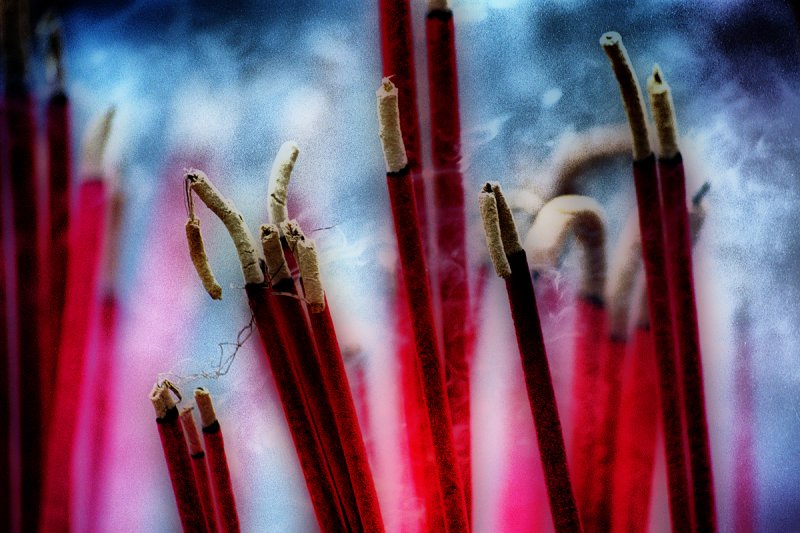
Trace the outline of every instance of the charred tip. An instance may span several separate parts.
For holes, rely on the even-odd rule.
[[[711,185],[710,181],[705,181],[693,196],[691,201],[693,206],[699,206],[702,202],[711,189]]]
[[[194,390],[194,396],[196,405],[197,405],[201,420],[201,423],[204,428],[210,426],[215,423],[217,419],[210,392],[200,386]]]

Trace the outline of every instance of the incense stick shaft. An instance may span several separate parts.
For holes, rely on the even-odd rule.
[[[439,479],[448,530],[465,531],[469,529],[460,477],[453,441],[450,413],[438,351],[438,343],[435,332],[430,289],[418,222],[415,215],[416,209],[410,177],[407,168],[395,173],[387,173],[387,179],[395,229],[409,306],[411,311],[414,336],[420,368],[420,377],[425,395],[427,410],[433,436],[435,456],[439,471]]]
[[[325,301],[323,311],[310,314],[314,337],[319,349],[320,364],[335,415],[335,420],[342,443],[362,525],[365,531],[378,533],[384,530],[379,503],[350,387],[344,365],[329,307]]]
[[[658,165],[660,188],[663,209],[666,245],[666,263],[669,280],[670,301],[677,352],[680,357],[680,365],[683,388],[683,398],[688,436],[689,456],[697,531],[716,531],[716,510],[711,457],[703,380],[703,374],[692,267],[692,240],[686,203],[685,179],[680,153],[671,160],[659,159]]]
[[[561,425],[543,339],[531,276],[525,252],[519,251],[508,256],[508,261],[511,267],[511,275],[505,280],[530,404],[532,410],[553,520],[557,532],[577,532],[582,530],[571,483]]]
[[[314,426],[286,345],[280,333],[275,319],[278,312],[268,288],[264,285],[247,284],[246,289],[248,298],[268,359],[307,485],[318,522],[322,532],[333,532],[345,530],[345,521],[338,503],[339,498],[335,488],[319,441],[314,431]]]
[[[661,217],[655,157],[651,154],[650,158],[635,162],[633,167],[646,279],[649,315],[651,320],[655,350],[659,373],[659,389],[667,459],[670,512],[673,531],[691,531],[691,499],[687,477],[686,452],[684,448],[685,422],[682,415],[683,409],[680,386],[680,379],[674,341],[668,290],[663,223]]]

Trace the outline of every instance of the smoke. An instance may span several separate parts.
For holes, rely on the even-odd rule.
[[[180,170],[201,156],[212,180],[238,205],[252,229],[266,220],[267,171],[282,141],[296,139],[301,150],[290,192],[290,208],[306,229],[335,227],[313,233],[322,252],[324,277],[342,345],[359,345],[366,365],[378,489],[391,525],[402,519],[388,511],[399,506],[398,437],[396,366],[388,340],[393,318],[386,307],[394,276],[379,264],[393,264],[393,239],[374,111],[374,90],[381,76],[375,2],[242,2],[235,5],[185,1],[172,4],[140,0],[117,10],[79,2],[65,17],[69,84],[77,133],[110,103],[118,107],[109,155],[128,169],[122,180],[131,205],[125,231],[121,292],[127,309],[119,368],[128,379],[111,396],[118,411],[127,413],[114,424],[119,436],[137,434],[136,440],[117,440],[109,503],[109,523],[133,530],[159,530],[174,513],[146,393],[157,373],[172,369],[186,374],[213,365],[217,343],[231,340],[248,319],[240,272],[229,238],[207,212],[201,213],[211,261],[225,292],[223,304],[207,302],[184,254],[181,202],[171,204],[181,215],[156,221],[164,194],[181,194]],[[730,492],[735,390],[731,376],[736,345],[732,315],[747,292],[753,313],[752,336],[756,405],[754,413],[760,521],[786,530],[800,527],[800,515],[792,504],[800,469],[787,453],[800,436],[800,420],[793,406],[800,375],[796,363],[800,317],[799,295],[800,230],[795,222],[798,147],[798,30],[788,8],[779,3],[660,0],[623,7],[608,0],[548,3],[507,0],[455,0],[468,217],[475,218],[474,192],[484,179],[499,179],[508,191],[531,180],[563,134],[624,121],[615,83],[597,40],[605,30],[621,31],[641,80],[658,61],[673,87],[690,185],[711,180],[708,223],[696,250],[695,264],[721,529],[727,529],[732,503]],[[229,376],[208,385],[219,401],[244,527],[250,530],[303,530],[313,526],[313,516],[275,391],[254,338],[237,357]],[[504,424],[517,415],[492,416],[517,385],[500,386],[516,364],[512,334],[498,333],[497,352],[484,327],[474,371],[475,530],[489,530],[498,523],[493,495],[503,488],[508,440]],[[557,277],[561,305],[544,318],[561,412],[568,413],[571,331],[558,325],[570,321],[574,258]],[[609,215],[609,242],[613,243],[634,201],[627,160],[600,165],[584,177],[582,193],[597,197]],[[493,292],[481,315],[494,325],[506,311]],[[153,263],[170,260],[182,266],[172,272]],[[484,245],[477,236],[469,242],[473,252]],[[422,44],[422,24],[415,22],[417,42]]]

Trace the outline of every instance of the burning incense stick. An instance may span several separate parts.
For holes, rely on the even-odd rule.
[[[287,141],[281,146],[272,166],[269,179],[269,196],[270,222],[279,227],[284,222],[289,220],[287,205],[288,189],[290,178],[299,153],[299,148],[294,141]]]
[[[202,506],[202,511],[207,531],[211,533],[217,531],[217,525],[216,508],[209,478],[208,466],[198,430],[194,420],[192,407],[186,407],[180,411],[180,417],[186,439],[199,498]]]
[[[406,294],[412,317],[412,324],[420,369],[419,376],[425,396],[439,478],[439,486],[444,507],[446,526],[454,531],[468,531],[469,527],[453,439],[450,413],[438,349],[438,343],[434,325],[431,295],[412,185],[400,125],[397,88],[385,77],[377,93],[378,113],[381,139],[387,171],[387,181]]]
[[[21,499],[21,526],[23,531],[36,531],[38,526],[42,471],[43,427],[46,420],[43,411],[45,390],[41,387],[43,355],[40,339],[38,288],[42,282],[42,268],[38,260],[39,211],[36,163],[34,103],[27,84],[27,52],[29,32],[29,4],[25,0],[17,2],[5,2],[1,15],[3,19],[4,79],[5,83],[4,104],[8,141],[3,147],[9,162],[8,189],[11,199],[13,221],[8,229],[12,239],[14,265],[8,273],[16,272],[16,277],[9,280],[8,287],[15,292],[9,296],[15,304],[9,324],[15,325],[16,331],[8,332],[12,343],[11,358],[16,360],[19,371],[18,385],[15,392],[18,396],[20,428],[19,438],[21,487],[12,489],[11,493],[19,494]]]
[[[433,1],[428,3],[428,13],[426,19],[426,39],[431,129],[435,217],[436,253],[434,261],[435,285],[439,300],[439,319],[443,343],[448,397],[454,433],[454,442],[460,465],[468,516],[471,512],[470,389],[467,334],[472,329],[466,247],[466,225],[463,177],[461,173],[461,135],[455,38],[453,15],[446,1]]]
[[[311,324],[318,349],[325,387],[329,394],[334,412],[334,417],[342,442],[361,520],[361,524],[365,531],[376,532],[384,531],[384,527],[377,495],[350,387],[344,365],[334,325],[321,282],[316,250],[312,240],[303,240],[296,244],[295,253],[301,273],[305,298],[309,303]]]
[[[45,113],[48,156],[48,199],[44,219],[47,226],[44,263],[47,267],[45,288],[46,316],[44,323],[49,326],[44,338],[46,356],[42,363],[42,387],[46,390],[55,386],[59,339],[66,295],[66,278],[68,250],[68,230],[71,189],[71,158],[70,103],[64,87],[63,50],[60,22],[51,16],[46,23],[46,74],[51,90]],[[51,413],[50,399],[45,398],[44,412]]]
[[[499,186],[487,182],[479,195],[479,206],[487,239],[487,243],[497,274],[505,280],[531,408],[533,415],[554,525],[558,532],[576,532],[582,530],[568,469],[564,440],[538,315],[532,281],[525,251],[520,242],[511,212],[506,203]]]
[[[71,527],[72,458],[75,451],[81,391],[88,380],[87,350],[90,340],[90,328],[93,320],[99,316],[98,299],[103,243],[106,233],[107,213],[109,202],[106,180],[102,175],[102,161],[113,115],[113,109],[106,112],[89,132],[84,153],[84,181],[80,184],[75,214],[70,232],[70,257],[67,274],[67,294],[59,352],[52,415],[46,453],[46,468],[44,481],[42,527],[48,531]]]
[[[400,99],[405,103],[400,110],[400,125],[402,136],[408,159],[408,164],[414,189],[417,211],[423,242],[423,248],[427,250],[427,216],[425,186],[421,171],[422,159],[416,91],[416,73],[414,57],[414,41],[412,33],[411,12],[409,0],[379,0],[381,47],[383,70],[383,76],[391,78],[397,87]]]
[[[603,380],[607,357],[600,347],[604,346],[606,315],[604,296],[606,273],[605,246],[605,223],[603,211],[599,204],[591,198],[580,196],[560,196],[546,203],[539,212],[525,242],[526,252],[530,252],[534,268],[544,266],[552,268],[557,265],[568,238],[573,234],[583,249],[581,286],[578,293],[576,321],[575,366],[572,395],[573,399],[573,432],[570,464],[576,498],[584,527],[593,530],[597,527],[597,502],[593,501],[594,485],[598,482],[595,462],[601,433]]]
[[[278,313],[277,320],[285,336],[295,368],[321,444],[323,449],[347,520],[352,528],[357,528],[360,521],[354,486],[349,474],[343,443],[344,436],[339,433],[335,420],[335,409],[324,379],[324,373],[303,302],[299,297],[293,277],[273,284],[273,295]],[[281,231],[286,239],[290,250],[296,250],[305,237],[296,221],[288,221],[282,224]],[[268,265],[268,271],[275,271],[274,267]]]
[[[239,521],[221,429],[214,410],[210,393],[200,387],[194,390],[194,396],[200,415],[208,463],[214,490],[214,498],[218,515],[220,530],[224,532],[236,532],[240,530]]]
[[[642,94],[626,50],[618,33],[610,32],[603,35],[600,40],[601,46],[608,56],[617,79],[633,137],[633,174],[637,200],[647,286],[648,304],[659,372],[659,385],[667,459],[670,512],[673,531],[690,531],[692,527],[691,496],[686,466],[685,433],[681,394],[681,386],[672,328],[669,298],[667,287],[668,280],[666,262],[666,254],[655,158],[649,144]]]
[[[149,396],[156,413],[156,420],[169,473],[181,523],[184,531],[191,532],[205,531],[206,526],[202,510],[202,505],[195,480],[190,457],[189,449],[185,440],[181,421],[176,404],[172,397],[171,392],[175,393],[180,401],[180,394],[176,387],[167,381],[163,383],[155,385]]]
[[[307,485],[320,528],[326,532],[343,530],[346,524],[339,503],[339,498],[328,468],[325,456],[315,431],[313,422],[280,325],[276,319],[280,314],[268,285],[264,284],[264,275],[261,269],[259,256],[252,237],[242,217],[231,202],[225,199],[201,171],[191,170],[185,176],[192,189],[205,204],[223,221],[236,247],[246,282],[245,288],[250,306],[264,346]]]
[[[11,396],[14,389],[10,386],[2,386],[0,390],[0,462],[0,492],[9,496],[0,499],[0,530],[12,531],[12,500],[11,495],[16,488],[12,482],[11,467],[11,443],[12,439],[11,418]],[[6,253],[5,243],[7,240],[10,218],[7,213],[0,213],[0,252],[2,256],[0,263],[0,382],[10,384],[9,367],[11,363],[11,352],[9,344],[9,331],[10,325],[8,309],[8,294],[10,290],[11,278],[8,265],[9,259]],[[9,180],[6,154],[0,151],[0,186],[3,196],[7,194]],[[4,106],[0,106],[0,147],[8,146],[8,133],[6,127]]]
[[[669,277],[669,292],[673,324],[682,375],[684,410],[688,435],[688,446],[696,528],[700,531],[716,531],[716,509],[711,456],[705,401],[702,364],[692,268],[691,239],[686,203],[685,179],[682,158],[677,145],[678,134],[670,89],[656,65],[648,82],[648,91],[660,147],[658,162],[659,181],[665,232],[667,270]]]

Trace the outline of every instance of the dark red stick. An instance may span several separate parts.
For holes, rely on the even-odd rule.
[[[569,473],[560,419],[545,349],[530,271],[524,249],[507,256],[512,274],[505,279],[531,409],[533,416],[555,530],[561,532],[578,532],[582,530]]]
[[[346,531],[345,521],[339,503],[339,498],[327,465],[326,459],[314,429],[314,426],[287,347],[279,329],[278,319],[279,313],[269,288],[265,285],[247,284],[246,289],[251,309],[269,360],[273,375],[309,491],[319,526],[324,533]]]
[[[417,215],[420,225],[423,242],[423,248],[427,251],[427,219],[425,185],[421,172],[422,158],[419,120],[416,91],[416,73],[414,57],[414,43],[409,0],[379,0],[381,45],[383,76],[390,77],[399,90],[399,97],[403,104],[400,110],[400,123],[416,200]]]
[[[197,489],[188,448],[184,435],[178,410],[169,396],[169,392],[163,384],[153,389],[151,397],[157,412],[156,420],[169,473],[181,523],[185,532],[204,532],[206,527],[202,511],[202,505]],[[50,528],[44,531],[55,531]]]
[[[688,441],[689,461],[694,502],[695,522],[698,531],[716,531],[716,506],[703,381],[703,375],[692,268],[691,237],[687,207],[684,171],[681,156],[677,155],[669,159],[659,158],[658,168],[666,246],[666,263],[669,280],[669,291],[673,325],[683,384],[683,400]]]
[[[80,395],[84,382],[87,366],[86,355],[92,318],[99,311],[97,307],[97,291],[108,203],[105,181],[101,178],[87,180],[81,183],[73,227],[70,232],[70,261],[67,274],[67,301],[65,309],[55,392],[54,410],[50,425],[52,431],[47,446],[45,481],[43,496],[43,528],[47,531],[69,528],[71,523],[71,460],[73,456],[79,415]]]
[[[438,350],[438,343],[435,330],[430,288],[425,258],[423,254],[419,223],[416,218],[416,208],[410,174],[407,166],[398,172],[387,172],[387,179],[396,236],[412,323],[420,371],[419,378],[422,383],[433,442],[445,515],[447,531],[469,531],[469,525],[453,440],[450,412]]]
[[[637,202],[648,298],[648,307],[659,374],[659,386],[662,417],[664,429],[671,520],[673,532],[692,531],[692,501],[689,485],[685,448],[685,422],[683,415],[679,368],[679,362],[676,356],[669,301],[663,223],[661,213],[655,157],[651,154],[648,158],[632,163]]]
[[[34,145],[35,131],[32,100],[26,89],[20,87],[7,88],[5,97],[7,126],[9,134],[8,144],[10,189],[13,206],[13,226],[16,281],[9,286],[16,290],[15,322],[18,328],[13,337],[18,339],[19,390],[25,397],[20,406],[22,528],[26,531],[35,531],[37,527],[41,492],[43,433],[43,395],[49,392],[42,389],[40,371],[42,362],[38,319],[39,307],[37,288],[40,284],[37,238],[37,194]]]
[[[221,428],[214,412],[209,393],[202,389],[195,389],[195,397],[201,416],[206,454],[214,490],[214,496],[219,520],[220,532],[238,532],[240,528],[239,522]]]
[[[47,239],[47,301],[46,320],[49,325],[46,338],[47,346],[42,367],[42,387],[46,390],[55,387],[58,349],[66,295],[66,278],[68,250],[68,233],[71,175],[70,119],[69,102],[65,92],[58,90],[49,99],[46,111],[46,120],[48,151],[48,213],[49,223]],[[45,413],[51,412],[49,402],[46,397]]]
[[[631,352],[624,374],[619,422],[614,474],[612,532],[646,531],[648,527],[656,452],[656,443],[660,415],[658,407],[658,373],[653,340],[649,325],[644,324],[636,327],[631,345]]]
[[[343,447],[343,439],[337,428],[334,408],[324,379],[317,348],[312,335],[304,303],[298,298],[294,280],[290,278],[276,284],[273,288],[273,296],[278,313],[277,319],[286,339],[298,377],[333,479],[346,519],[352,529],[357,530],[360,519],[354,488],[347,466],[346,456]]]
[[[348,468],[362,525],[365,531],[374,532],[385,531],[377,495],[349,384],[329,307],[326,299],[325,308],[321,313],[311,312],[310,317],[315,340],[318,347],[323,380],[329,395]]]
[[[206,530],[210,533],[214,533],[218,530],[217,525],[216,508],[209,477],[209,469],[198,431],[193,417],[192,408],[184,408],[180,414],[181,421],[188,446],[194,478],[202,509]]]
[[[11,260],[4,244],[9,241],[10,213],[7,213],[9,187],[10,183],[7,155],[5,149],[0,149],[0,256],[2,260],[0,264],[0,384],[0,444],[0,503],[0,530],[11,531],[12,527],[11,498],[12,491],[10,446],[12,437],[11,426],[11,407],[10,402],[12,391],[16,392],[17,388],[11,386],[9,378],[10,356],[8,331],[11,326],[7,310],[7,293],[11,290],[7,262]],[[4,105],[0,105],[0,148],[8,145]]]
[[[448,398],[453,426],[456,450],[459,460],[468,516],[471,512],[470,407],[470,374],[467,352],[466,332],[472,329],[471,324],[468,271],[466,256],[466,226],[463,177],[460,170],[461,156],[461,136],[453,13],[448,9],[436,9],[429,12],[426,19],[426,36],[431,124],[432,157],[434,173],[435,227],[437,249],[435,259],[436,281],[439,300]]]
[[[606,358],[604,338],[606,333],[606,314],[604,304],[599,300],[580,295],[576,303],[576,315],[575,372],[572,391],[573,404],[572,408],[573,430],[570,464],[576,499],[584,527],[588,530],[594,531],[598,525],[595,505],[592,497],[594,488],[599,482],[596,460],[601,433],[602,403],[602,372]]]

